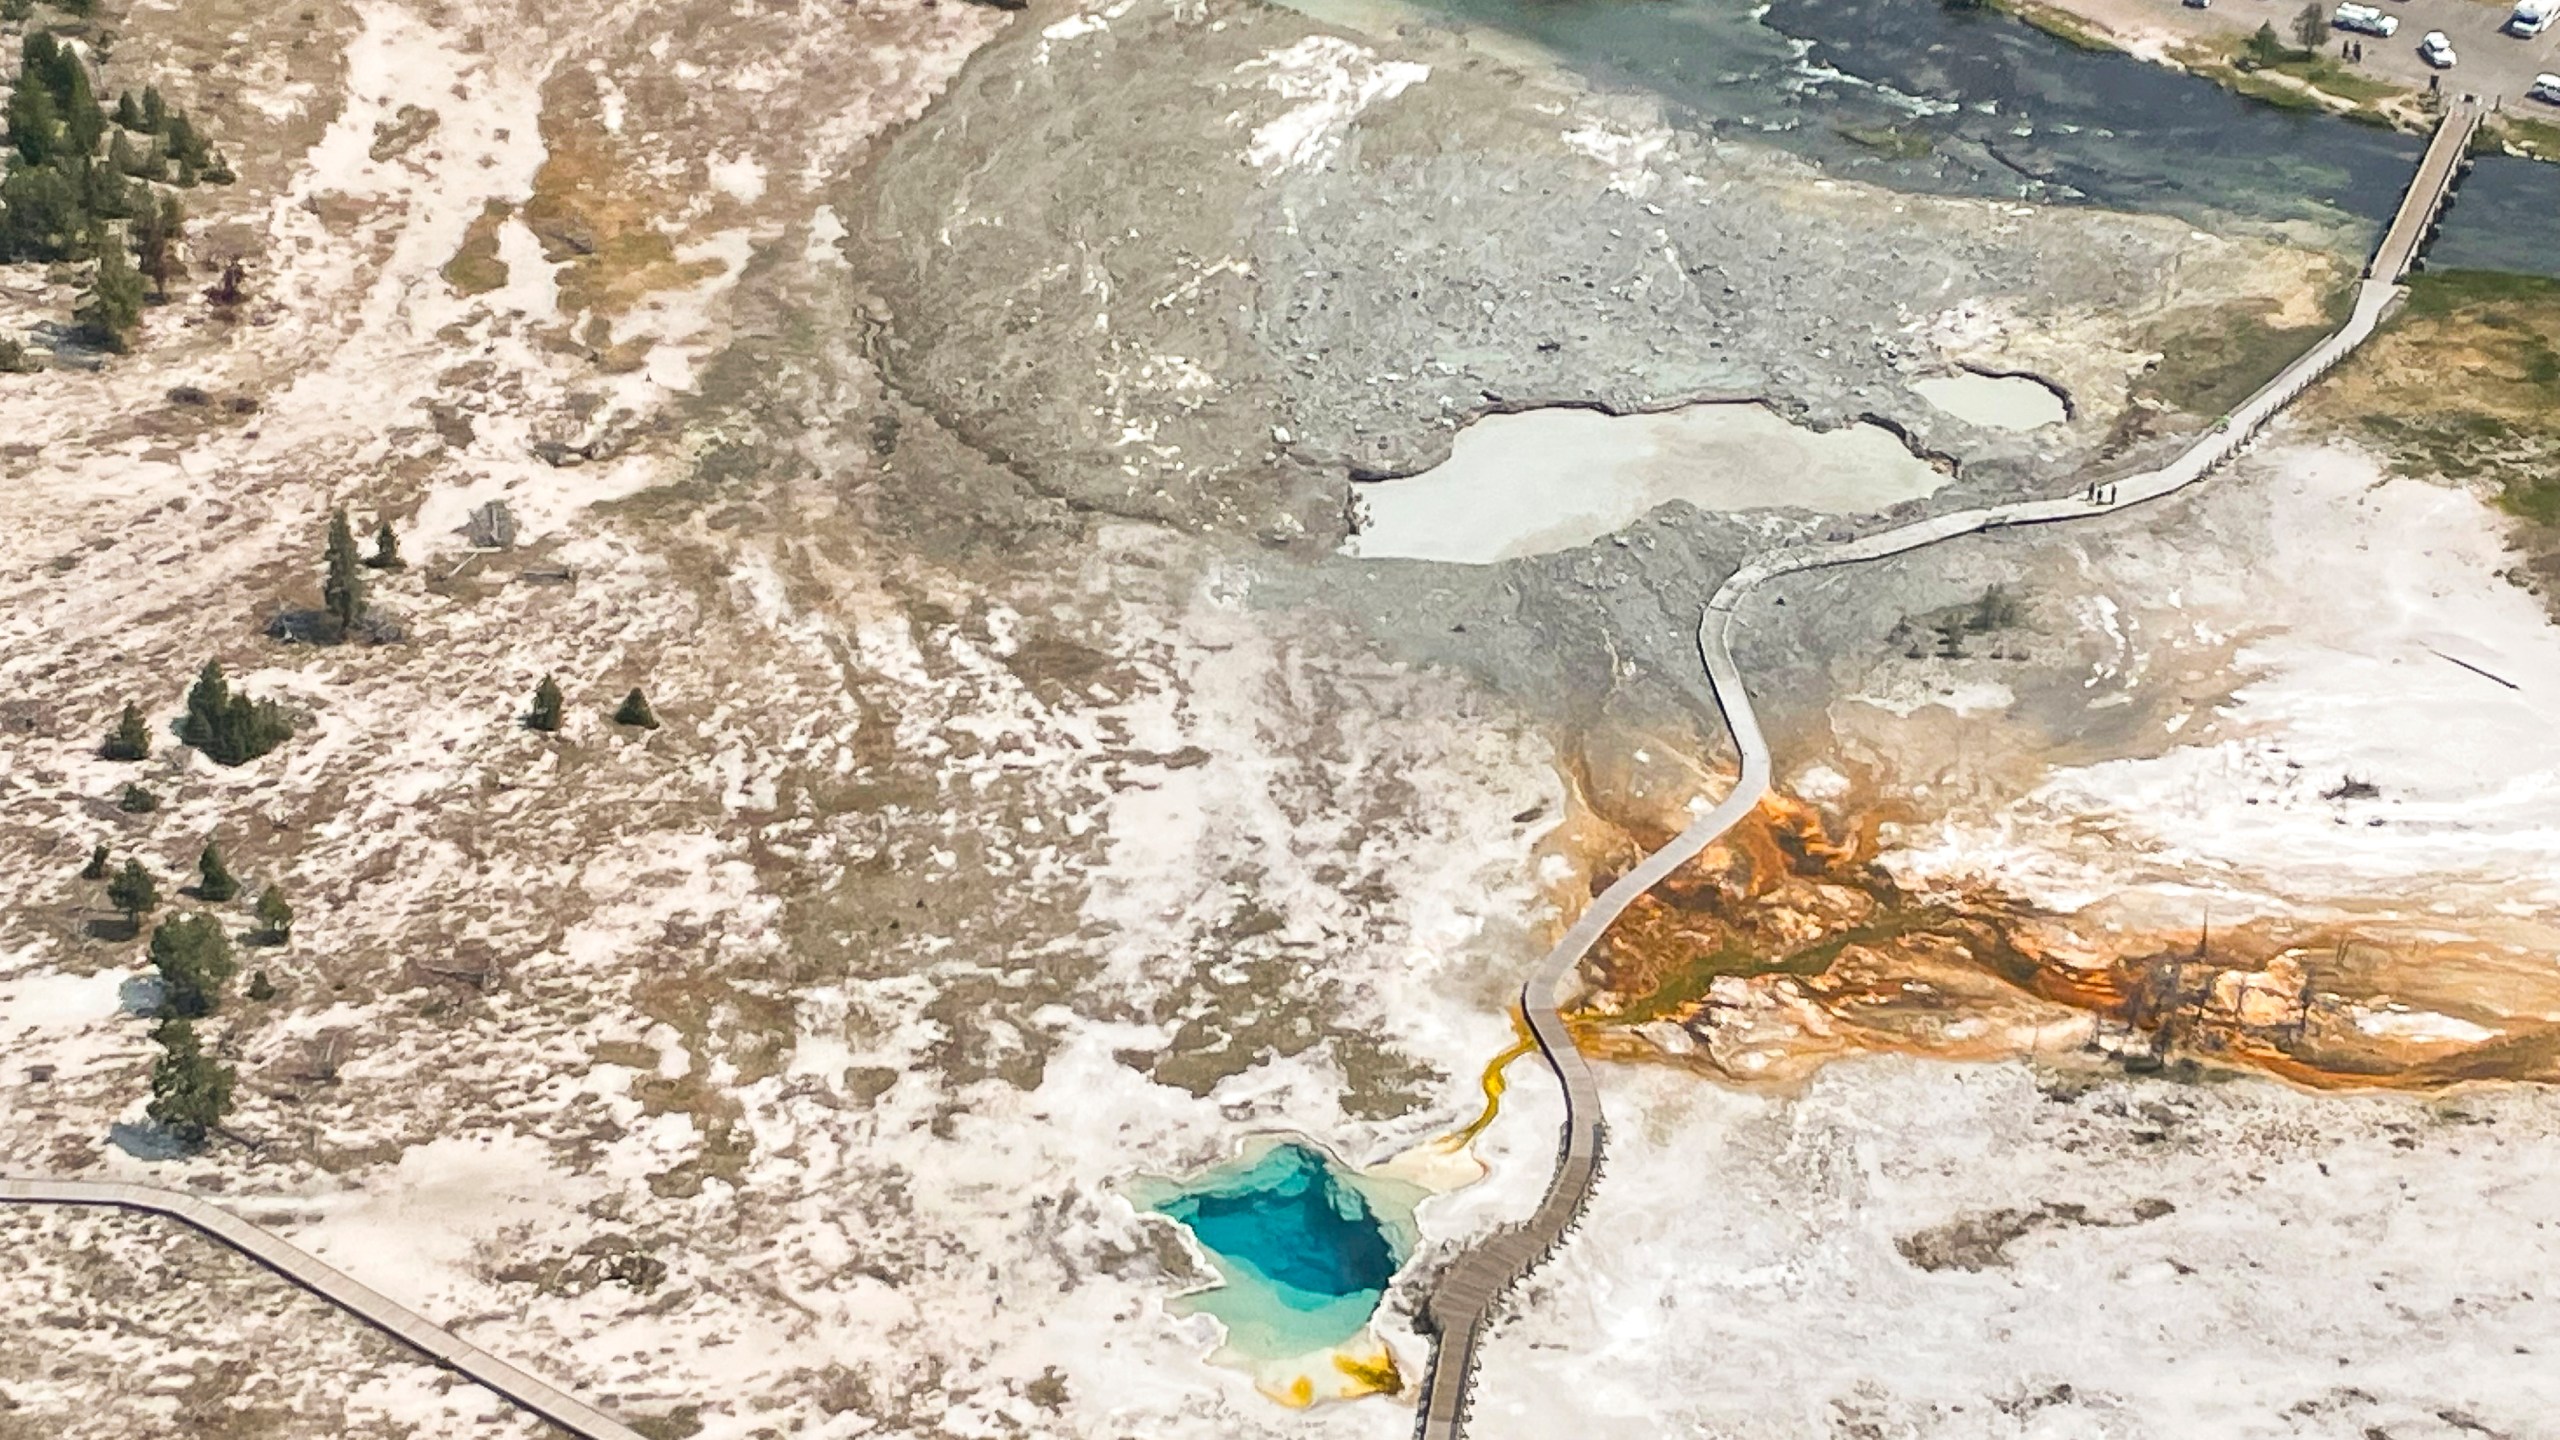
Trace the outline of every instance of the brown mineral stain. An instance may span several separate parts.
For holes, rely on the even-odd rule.
[[[2391,929],[2387,922],[2290,926],[2265,921],[2207,932],[2074,934],[2066,917],[2043,913],[1991,887],[1922,897],[1903,892],[1874,862],[1880,824],[1906,816],[1855,776],[1847,794],[1820,804],[1775,792],[1734,830],[1631,907],[1584,963],[1589,996],[1569,1018],[1579,1044],[1596,1056],[1675,1062],[1739,1080],[1792,1083],[1840,1055],[1885,1051],[1975,1060],[2098,1045],[2136,1069],[2193,1061],[2249,1069],[2317,1088],[2432,1088],[2473,1080],[2560,1080],[2560,974],[2487,945]],[[1651,793],[1620,811],[1586,764],[1575,791],[1578,813],[1561,831],[1580,852],[1589,894],[1665,840],[1683,811]]]
[[[1353,1394],[1372,1394],[1395,1395],[1404,1390],[1404,1381],[1392,1352],[1381,1347],[1366,1357],[1341,1352],[1333,1357],[1334,1366],[1353,1383]]]

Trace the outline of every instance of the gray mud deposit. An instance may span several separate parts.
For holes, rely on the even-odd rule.
[[[1551,409],[1486,417],[1460,432],[1449,459],[1416,477],[1360,483],[1355,491],[1361,524],[1344,548],[1347,555],[1478,564],[1576,549],[1622,528],[1672,500],[1722,512],[1784,505],[1830,515],[1871,513],[1935,493],[1948,477],[1910,452],[1893,432],[1866,423],[1825,432],[1798,428],[1759,405],[1699,405],[1663,413],[1617,416],[1581,409]]]
[[[1045,26],[1041,11],[980,54],[935,110],[891,144],[839,201],[878,359],[899,395],[1049,502],[1282,545],[1312,559],[1344,540],[1353,479],[1415,474],[1445,460],[1462,425],[1488,413],[1564,404],[1621,413],[1753,399],[1817,430],[1876,423],[1954,478],[1899,513],[2054,489],[2081,468],[2160,441],[2122,426],[2149,325],[2165,312],[2299,282],[2300,263],[2269,246],[2209,240],[2172,221],[1907,196],[1831,181],[1776,153],[1670,134],[1636,101],[1597,99],[1427,36],[1380,41],[1310,34],[1305,17],[1257,6],[1215,3],[1189,17],[1143,8],[1098,28]],[[1756,496],[1746,522],[1672,506],[1610,544],[1463,578],[1350,561],[1264,576],[1275,601],[1320,593],[1364,616],[1404,658],[1452,661],[1533,707],[1584,710],[1619,694],[1711,715],[1689,640],[1697,602],[1748,548],[1806,534],[1805,496]],[[1914,394],[1910,379],[1991,359],[2053,375],[2083,402],[2069,422],[2022,434],[1963,422]],[[1308,141],[1292,157],[1248,156],[1275,129]],[[896,496],[909,509],[955,503],[926,489]]]

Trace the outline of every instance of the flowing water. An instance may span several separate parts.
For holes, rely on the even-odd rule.
[[[2419,138],[2329,116],[2288,111],[2233,95],[2211,82],[2113,52],[2085,51],[1995,12],[1954,10],[1929,0],[1411,0],[1439,21],[1513,35],[1603,85],[1656,92],[1687,123],[1780,146],[1841,173],[1908,190],[2000,196],[2173,215],[2210,228],[2255,223],[2360,255],[2377,241],[2423,148]],[[2560,167],[2493,157],[2467,181],[2433,262],[2560,275]],[[1333,0],[1302,0],[1309,10],[1328,10]]]

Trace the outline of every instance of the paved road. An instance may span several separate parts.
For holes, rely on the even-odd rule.
[[[2084,519],[2159,498],[2196,483],[2238,453],[2282,409],[2373,333],[2459,174],[2463,149],[2479,117],[2468,105],[2450,109],[2428,150],[2345,323],[2226,416],[2216,428],[2162,468],[2108,483],[2100,501],[2079,496],[1960,511],[1851,541],[1779,550],[1747,562],[1719,587],[1702,615],[1698,640],[1702,661],[1741,758],[1739,779],[1722,801],[1601,894],[1532,971],[1521,996],[1533,1033],[1563,1089],[1567,1111],[1558,1166],[1537,1210],[1526,1224],[1499,1230],[1456,1258],[1435,1283],[1422,1319],[1437,1338],[1418,1421],[1420,1440],[1458,1440],[1463,1431],[1479,1344],[1504,1294],[1560,1243],[1580,1213],[1597,1173],[1603,1130],[1596,1081],[1568,1033],[1558,1008],[1582,958],[1633,900],[1701,852],[1760,803],[1770,784],[1770,756],[1729,642],[1737,608],[1758,587],[1782,575],[1876,560],[1992,529]]]
[[[172,1218],[255,1260],[308,1291],[371,1324],[518,1405],[587,1440],[643,1440],[639,1433],[532,1375],[484,1351],[265,1230],[193,1195],[141,1185],[94,1181],[0,1178],[0,1203],[43,1204],[117,1208]]]

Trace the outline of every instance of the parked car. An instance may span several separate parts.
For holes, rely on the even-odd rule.
[[[2338,5],[2332,17],[2332,24],[2338,29],[2385,38],[2395,35],[2399,22],[2397,17],[2385,13],[2373,6],[2350,1]]]
[[[2528,98],[2560,106],[2560,75],[2544,73],[2537,75],[2527,91]]]
[[[2518,0],[2503,28],[2507,34],[2519,38],[2531,38],[2540,34],[2550,26],[2556,14],[2560,14],[2560,0]]]
[[[2450,41],[2442,31],[2430,31],[2422,38],[2418,50],[2421,59],[2431,66],[2440,70],[2453,68],[2457,58]]]

